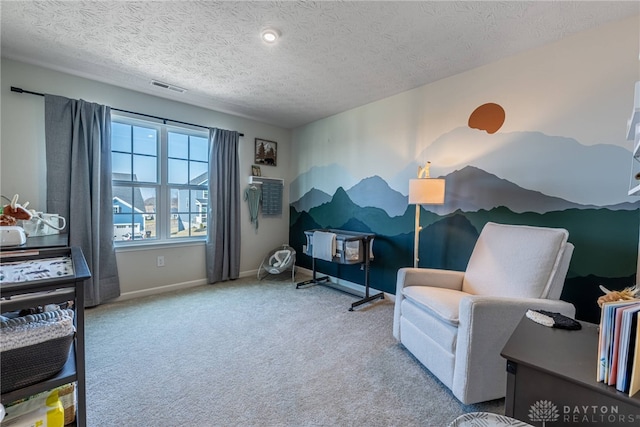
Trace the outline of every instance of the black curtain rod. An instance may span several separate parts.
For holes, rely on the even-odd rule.
[[[176,120],[164,118],[156,116],[125,110],[115,108],[111,107],[111,110],[126,113],[152,118],[159,120],[162,120],[165,125],[167,121],[175,123],[208,129],[208,127]],[[23,93],[45,97],[45,94],[26,90],[20,88],[11,86],[11,92]],[[239,136],[244,137],[244,133],[239,133]]]

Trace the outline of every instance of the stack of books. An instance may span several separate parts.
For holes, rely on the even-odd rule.
[[[640,390],[640,300],[605,302],[602,307],[599,334],[598,353],[597,380],[616,387],[616,389],[632,396]]]

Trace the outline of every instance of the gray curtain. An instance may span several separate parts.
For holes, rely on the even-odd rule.
[[[94,306],[120,295],[120,289],[113,240],[112,191],[111,184],[111,130],[110,107],[79,100],[74,100],[59,96],[45,95],[45,125],[47,180],[47,211],[59,214],[66,218],[70,246],[79,246],[82,250],[92,275],[85,285],[85,306]]]
[[[211,128],[209,134],[209,193],[207,223],[208,233],[206,245],[206,256],[207,278],[209,283],[239,278],[240,262],[240,193],[238,147],[239,132]]]

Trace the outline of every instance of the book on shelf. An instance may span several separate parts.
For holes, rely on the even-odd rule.
[[[640,328],[636,328],[635,348],[634,353],[630,383],[629,396],[632,396],[640,390]],[[640,319],[640,312],[635,314],[636,324]]]
[[[640,310],[640,304],[636,304],[631,306],[625,307],[622,311],[621,329],[620,334],[618,369],[616,381],[616,387],[619,391],[626,392],[630,391],[628,387],[633,366],[637,336],[637,314]]]
[[[599,332],[598,347],[597,380],[616,387],[617,390],[634,395],[640,388],[640,329],[638,325],[640,317],[640,300],[605,302],[602,307]]]

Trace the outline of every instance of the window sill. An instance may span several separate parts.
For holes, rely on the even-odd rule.
[[[153,241],[155,242],[144,241],[131,243],[121,244],[114,242],[115,250],[116,253],[123,252],[132,252],[148,250],[152,249],[171,248],[195,246],[205,246],[206,240],[204,239],[186,239],[178,241]]]

